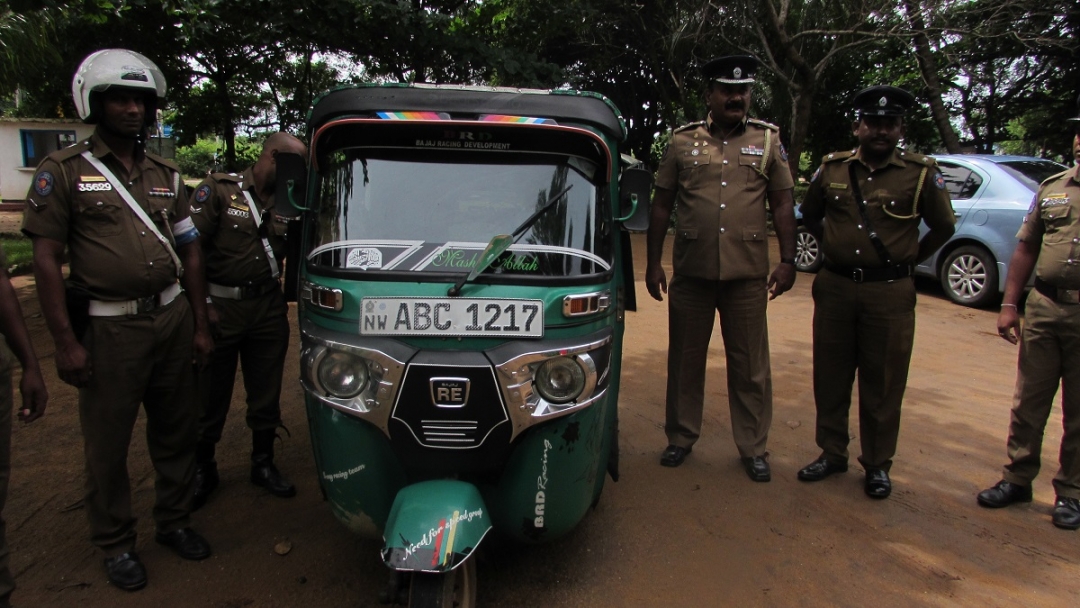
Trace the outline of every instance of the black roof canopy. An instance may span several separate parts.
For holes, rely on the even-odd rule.
[[[479,87],[455,85],[395,84],[391,85],[364,85],[339,88],[326,93],[317,100],[308,117],[309,130],[313,132],[329,121],[339,117],[369,114],[379,111],[392,112],[417,111],[448,113],[451,118],[469,120],[485,114],[491,114],[546,118],[561,122],[585,123],[620,142],[625,140],[626,132],[620,113],[613,103],[599,94],[566,90],[544,90]]]

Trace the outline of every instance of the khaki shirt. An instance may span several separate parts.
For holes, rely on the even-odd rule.
[[[1049,178],[1042,183],[1017,235],[1019,241],[1036,242],[1041,238],[1041,246],[1036,267],[1036,276],[1044,281],[1063,289],[1080,289],[1080,165]]]
[[[687,125],[676,130],[658,169],[656,187],[676,191],[677,225],[673,259],[675,273],[710,280],[727,280],[763,277],[769,273],[766,193],[793,188],[792,179],[777,127],[751,118],[732,134],[724,134],[709,120]]]
[[[23,232],[32,237],[43,237],[67,244],[70,266],[70,281],[88,291],[93,298],[103,300],[128,300],[157,294],[177,280],[177,269],[167,249],[136,215],[103,175],[80,154],[86,150],[102,161],[125,186],[163,235],[172,242],[172,225],[188,217],[188,205],[178,198],[179,168],[171,162],[149,153],[137,161],[129,174],[96,132],[89,139],[51,154],[40,163],[27,196],[27,209],[24,215]]]
[[[807,220],[824,219],[824,235],[822,247],[826,260],[841,267],[881,268],[887,265],[873,245],[851,188],[849,166],[856,162],[856,175],[871,226],[878,234],[894,264],[915,264],[919,249],[919,224],[921,220],[932,230],[951,230],[955,223],[955,217],[945,182],[934,158],[896,149],[885,166],[872,172],[861,159],[857,149],[827,155],[813,177],[800,211]]]
[[[241,175],[222,173],[215,173],[201,182],[190,199],[190,211],[194,224],[203,236],[202,242],[207,281],[228,286],[258,285],[272,280],[271,270],[262,242],[262,235],[266,235],[276,258],[279,272],[286,249],[286,220],[273,212],[274,200],[261,201],[256,193],[253,173],[251,167]],[[262,213],[262,230],[256,227],[255,220],[251,215],[247,199],[243,194],[244,189],[249,192],[256,206]]]

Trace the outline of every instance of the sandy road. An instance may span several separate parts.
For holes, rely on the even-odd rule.
[[[703,437],[686,463],[678,469],[660,468],[666,347],[666,304],[654,302],[645,294],[643,254],[636,265],[640,310],[628,315],[621,415],[622,481],[608,484],[598,507],[570,537],[541,547],[491,547],[478,565],[482,606],[1007,606],[1080,606],[1080,534],[1051,527],[1052,478],[1061,434],[1060,410],[1055,407],[1043,450],[1047,469],[1035,484],[1035,503],[998,511],[979,509],[973,495],[999,478],[1017,350],[994,334],[994,313],[951,305],[932,285],[920,288],[916,342],[890,499],[878,503],[863,496],[860,467],[816,484],[798,483],[794,473],[817,455],[811,387],[811,276],[800,275],[794,290],[769,305],[776,410],[770,441],[773,482],[751,483],[740,468],[728,421],[722,345],[714,330]],[[138,549],[151,574],[149,587],[134,594],[112,588],[106,581],[100,558],[90,546],[82,506],[82,451],[73,390],[57,381],[51,360],[52,349],[27,278],[18,283],[53,398],[47,416],[30,427],[15,426],[11,494],[5,511],[19,606],[158,606],[373,606],[388,573],[378,558],[379,543],[353,537],[332,516],[318,490],[299,388],[288,382],[283,398],[285,422],[293,435],[278,452],[281,468],[298,484],[299,496],[289,500],[274,499],[247,481],[248,435],[241,415],[231,415],[219,454],[223,486],[193,523],[213,544],[215,555],[201,563],[185,562],[152,542],[153,475],[139,426],[129,457],[140,536]],[[288,539],[293,549],[285,556],[274,554],[274,545]],[[286,377],[298,377],[293,347]],[[640,255],[645,241],[635,236]]]

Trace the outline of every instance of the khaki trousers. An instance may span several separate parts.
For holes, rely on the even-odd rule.
[[[238,360],[242,369],[247,404],[246,423],[254,431],[274,429],[281,424],[280,397],[284,364],[289,341],[288,309],[281,291],[275,290],[254,298],[243,300],[213,299],[220,318],[214,353],[207,369],[199,374],[200,396],[203,408],[199,424],[199,443],[215,444],[220,440],[230,406],[234,387]]]
[[[1028,487],[1039,472],[1042,440],[1059,383],[1061,387],[1064,431],[1059,452],[1059,467],[1053,483],[1057,496],[1080,499],[1080,305],[1059,304],[1032,290],[1027,300],[1019,353],[1018,368],[1007,446],[1010,463],[1004,467],[1004,480]]]
[[[111,556],[133,550],[136,542],[135,519],[131,512],[131,491],[127,465],[128,449],[141,402],[146,413],[146,438],[150,457],[156,473],[154,517],[158,531],[168,532],[188,526],[192,500],[198,413],[193,378],[193,317],[186,297],[177,297],[172,303],[148,313],[128,316],[93,318],[83,342],[89,350],[93,373],[89,385],[79,390],[80,421],[84,437],[86,468],[86,507],[93,543]]]
[[[707,357],[715,316],[719,312],[726,359],[728,396],[733,436],[741,457],[763,456],[766,452],[766,441],[772,418],[772,389],[767,324],[767,288],[764,278],[728,281],[712,281],[676,275],[669,286],[669,348],[665,430],[670,444],[682,447],[691,447],[699,439],[703,412],[704,392]]]
[[[862,454],[859,460],[864,466],[889,470],[896,449],[900,425],[901,406],[906,385],[914,338],[916,293],[912,279],[907,278],[889,282],[858,283],[823,269],[815,278],[812,290],[815,305],[813,321],[813,384],[817,415],[816,440],[825,458],[838,464],[848,461],[849,421],[852,387],[857,371],[859,390],[859,432]]]

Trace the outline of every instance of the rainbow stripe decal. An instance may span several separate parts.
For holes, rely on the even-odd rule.
[[[555,121],[547,118],[524,117],[520,116],[499,115],[489,114],[480,116],[480,121],[528,124],[549,124],[554,125],[559,124]]]
[[[381,119],[388,120],[449,120],[449,115],[443,113],[431,112],[405,111],[407,112],[376,112],[377,116]]]

